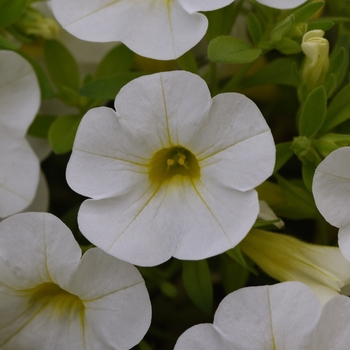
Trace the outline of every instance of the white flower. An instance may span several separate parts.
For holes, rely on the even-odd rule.
[[[275,157],[275,148],[270,130],[256,105],[243,95],[232,93],[218,95],[211,99],[206,83],[196,75],[181,71],[175,71],[146,76],[133,80],[120,91],[115,100],[115,110],[104,107],[92,109],[84,117],[79,127],[67,169],[67,180],[72,189],[93,199],[83,202],[78,215],[78,220],[81,231],[91,242],[110,254],[134,264],[147,266],[159,264],[174,256],[180,259],[193,260],[206,258],[223,252],[235,246],[244,238],[257,217],[259,206],[255,187],[272,174]]]
[[[36,76],[32,68],[29,63],[16,53],[9,51],[0,51],[0,147],[1,151],[0,160],[0,219],[24,210],[31,203],[35,195],[39,180],[39,160],[29,145],[25,137],[28,127],[34,119],[39,107],[40,101],[40,91]]]
[[[53,13],[64,29],[80,39],[97,42],[106,42],[121,41],[136,53],[147,57],[164,60],[174,59],[180,56],[197,44],[205,34],[208,24],[206,17],[197,11],[209,11],[221,8],[233,2],[233,0],[140,0],[135,1],[125,0],[114,1],[106,0],[52,0]]]
[[[339,228],[338,239],[339,237],[339,248],[346,259],[350,261],[350,174],[350,147],[343,147],[331,153],[320,163],[315,172],[312,189],[316,205],[320,212],[330,224]]]
[[[0,223],[0,349],[5,350],[89,349],[93,350],[116,349],[129,349],[140,341],[150,325],[151,313],[150,300],[141,275],[134,266],[109,256],[97,248],[89,249],[81,259],[81,251],[69,229],[58,219],[51,214],[39,213],[22,213],[9,218]]]
[[[349,348],[350,336],[350,299],[343,296],[338,296],[330,300],[322,309],[316,297],[308,287],[298,282],[286,282],[270,286],[250,287],[241,289],[228,295],[220,304],[215,314],[213,324],[203,324],[194,326],[181,335],[176,344],[174,350],[210,350],[214,349],[227,350],[303,350],[345,350]]]

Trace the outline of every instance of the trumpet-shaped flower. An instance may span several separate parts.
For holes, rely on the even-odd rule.
[[[132,50],[140,55],[156,59],[167,60],[177,58],[196,45],[205,34],[208,26],[207,18],[197,11],[209,11],[223,7],[233,2],[233,0],[168,0],[164,1],[154,0],[138,0],[134,1],[126,0],[113,1],[107,0],[52,0],[53,10],[56,19],[60,22],[64,29],[80,39],[97,42],[104,42],[121,41]]]
[[[132,50],[140,55],[156,59],[165,60],[178,58],[198,43],[205,34],[208,26],[207,18],[197,11],[210,11],[218,9],[230,4],[235,0],[138,0],[134,1],[126,0],[113,1],[107,0],[52,0],[53,10],[55,17],[68,32],[81,39],[96,42],[106,42],[121,41]],[[265,5],[282,9],[293,8],[298,6],[307,0],[258,0]]]
[[[255,187],[272,174],[275,157],[275,149],[270,129],[255,104],[243,95],[232,93],[217,95],[212,100],[206,83],[196,75],[186,72],[176,71],[151,75],[136,79],[128,84],[120,91],[115,100],[115,110],[103,107],[90,110],[83,118],[78,130],[67,169],[67,181],[73,190],[91,198],[83,203],[79,211],[78,220],[81,231],[91,242],[107,252],[123,260],[139,265],[154,265],[162,263],[172,256],[188,260],[203,259],[223,252],[233,247],[243,239],[257,218],[259,206]]]
[[[51,214],[41,213],[23,213],[12,216],[0,223],[0,348],[4,350],[90,349],[129,349],[140,341],[150,325],[151,309],[149,297],[142,277],[135,267],[112,257],[97,248],[89,249],[81,259],[81,251],[68,228],[58,219]]]
[[[317,207],[326,220],[332,225],[340,228],[338,233],[339,247],[345,258],[350,261],[350,174],[350,147],[343,147],[331,153],[320,163],[315,172],[312,189]]]
[[[344,350],[349,348],[350,336],[350,299],[343,296],[337,296],[330,300],[322,309],[316,297],[308,287],[298,282],[286,282],[270,286],[250,287],[241,289],[228,295],[220,304],[215,314],[213,324],[203,324],[194,326],[181,335],[175,346],[175,350],[210,350],[214,349],[227,350],[294,350],[298,349],[319,350]]]
[[[1,151],[0,160],[0,219],[24,210],[31,203],[35,195],[39,179],[39,160],[29,145],[25,137],[28,128],[35,116],[38,110],[40,102],[40,92],[38,83],[34,71],[28,62],[16,53],[9,51],[0,51],[0,147]]]

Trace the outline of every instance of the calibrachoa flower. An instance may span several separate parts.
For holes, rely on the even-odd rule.
[[[16,53],[9,51],[0,51],[0,147],[1,151],[0,156],[0,219],[24,210],[31,203],[35,195],[39,179],[39,160],[29,145],[25,137],[28,127],[34,119],[39,107],[40,101],[40,91],[36,76],[32,68],[29,63]]]
[[[223,252],[239,243],[248,232],[258,215],[259,205],[255,187],[272,174],[275,157],[275,149],[270,129],[255,104],[243,95],[235,93],[220,94],[211,99],[207,85],[201,78],[188,72],[175,71],[141,77],[129,83],[120,91],[115,100],[115,110],[104,107],[92,109],[84,117],[79,127],[74,144],[72,155],[67,167],[67,182],[76,192],[92,198],[84,202],[79,211],[78,220],[81,231],[91,242],[112,255],[135,264],[144,266],[160,264],[173,256],[185,260],[203,259]]]
[[[339,237],[339,248],[346,259],[350,261],[350,173],[350,147],[343,147],[333,152],[329,155],[320,163],[315,172],[312,189],[316,204],[320,212],[330,224],[339,228],[338,239]]]
[[[52,0],[53,12],[57,19],[66,30],[80,39],[98,42],[104,42],[121,41],[135,52],[143,56],[164,60],[174,59],[180,56],[197,44],[205,34],[208,26],[207,18],[197,11],[209,11],[221,8],[233,2],[233,0],[170,0],[164,1],[148,0],[136,1],[122,0],[118,1],[100,0]]]
[[[21,213],[0,222],[0,348],[4,350],[90,349],[128,349],[140,342],[149,327],[151,318],[151,309],[149,297],[142,277],[135,267],[112,257],[97,248],[90,249],[81,258],[81,250],[70,231],[59,219],[50,214],[42,213]]]
[[[197,12],[217,10],[231,3],[235,0],[170,0],[164,1],[148,0],[136,1],[122,0],[118,1],[100,0],[52,0],[53,10],[56,18],[67,31],[80,39],[97,42],[106,42],[121,41],[132,50],[140,55],[156,59],[165,60],[174,59],[179,57],[198,43],[205,34],[208,26],[207,17]],[[261,4],[281,9],[295,8],[307,0],[258,0]]]
[[[330,300],[322,309],[316,297],[308,287],[298,282],[286,282],[270,286],[250,287],[241,289],[228,295],[220,304],[215,314],[213,324],[203,324],[192,327],[180,336],[175,346],[175,350],[210,350],[214,349],[227,350],[294,350],[299,349],[318,350],[345,350],[349,348],[350,336],[350,299],[343,296],[337,296]]]

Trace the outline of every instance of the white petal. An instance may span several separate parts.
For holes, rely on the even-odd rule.
[[[213,349],[228,350],[234,350],[230,344],[227,344],[219,332],[214,328],[212,324],[199,324],[201,325],[194,326],[189,329],[182,334],[177,341],[174,350],[209,350]]]
[[[339,227],[350,223],[350,203],[349,199],[350,189],[350,147],[344,147],[333,152],[320,163],[315,172],[312,189],[316,204],[321,213],[330,224]]]
[[[179,216],[177,220],[182,222],[182,231],[185,233],[181,235],[173,257],[184,260],[198,260],[219,254],[237,245],[246,235],[254,223],[257,217],[259,209],[257,194],[255,190],[242,192],[220,186],[208,181],[201,180],[183,183],[182,195],[178,203],[174,202],[179,208]]]
[[[260,3],[266,6],[267,6],[279,9],[291,9],[297,7],[306,2],[306,0],[256,0]]]
[[[120,197],[102,200],[87,200],[81,206],[78,217],[79,226],[84,235],[93,243],[110,254],[121,259],[137,265],[152,266],[168,260],[172,255],[182,259],[201,259],[218,254],[238,244],[245,236],[255,221],[258,211],[258,203],[255,191],[244,193],[215,187],[205,188],[203,184],[197,183],[196,187],[186,178],[179,175],[157,188],[153,186],[147,188],[137,187],[134,192]]]
[[[39,180],[39,161],[25,139],[11,134],[6,127],[0,127],[0,147],[1,151],[0,160],[0,219],[15,214],[25,209],[33,201],[37,188]]]
[[[243,95],[234,93],[217,95],[213,100],[212,106],[201,127],[193,137],[188,147],[198,159],[202,175],[228,187],[244,191],[254,188],[272,174],[275,161],[275,148],[271,132],[261,113],[254,103]]]
[[[49,208],[49,189],[47,181],[45,176],[43,172],[41,171],[40,173],[39,182],[36,194],[33,200],[29,206],[24,210],[27,212],[48,212]]]
[[[326,350],[330,349],[335,350],[343,350],[348,349],[350,341],[350,315],[349,311],[350,307],[350,298],[343,296],[337,296],[329,301],[323,308],[319,322],[313,336],[312,342],[308,349],[313,350]]]
[[[135,52],[141,55],[157,59],[166,60],[177,58],[194,46],[204,35],[207,28],[207,20],[205,16],[197,13],[190,15],[176,1],[166,2],[155,0],[134,1],[122,0],[112,3],[108,0],[91,1],[79,0],[72,1],[52,0],[53,11],[57,19],[66,30],[80,39],[97,42],[122,41]]]
[[[33,69],[29,63],[16,53],[11,51],[0,51],[0,103],[1,107],[0,114],[0,127],[6,126],[13,133],[19,136],[24,136],[29,126],[33,120],[39,108],[40,100],[40,91],[36,76]]]
[[[140,138],[154,153],[160,149],[179,145],[185,147],[189,144],[193,135],[203,123],[211,103],[211,97],[206,83],[198,76],[188,72],[179,71],[175,71],[145,76],[134,80],[124,87],[117,96],[115,102],[115,106],[117,113],[124,128],[128,128],[136,138]]]
[[[85,115],[80,124],[78,130],[74,143],[72,155],[67,166],[67,182],[76,192],[96,199],[110,197],[134,191],[136,186],[141,185],[146,181],[148,184],[148,166],[151,157],[151,153],[144,143],[143,143],[131,133],[123,129],[114,111],[110,108],[102,107],[91,110]]]
[[[80,258],[81,252],[80,248],[74,239],[69,229],[57,218],[51,214],[43,213],[23,213],[9,217],[0,223],[0,261],[6,268],[0,269],[0,281],[5,281],[10,288],[17,290],[33,288],[42,283],[47,282],[53,282],[58,284],[64,288],[66,281]]]
[[[350,261],[350,223],[340,228],[338,234],[338,242],[340,250],[344,257],[349,261]]]
[[[226,6],[232,3],[235,0],[214,0],[216,1],[210,0],[177,0],[180,4],[188,13],[192,13],[200,11],[210,11],[218,9]]]
[[[43,161],[48,157],[52,150],[48,140],[46,139],[35,137],[27,134],[26,138],[29,143],[31,147],[34,151],[38,158],[41,162]]]
[[[147,331],[151,321],[151,306],[148,294],[143,278],[135,267],[127,263],[114,258],[108,255],[97,248],[94,248],[87,251],[84,255],[77,269],[73,275],[67,289],[71,293],[79,296],[83,301],[85,308],[85,321],[87,328],[94,332],[95,337],[99,340],[100,346],[96,348],[128,349],[139,343]]]
[[[241,289],[228,295],[220,304],[216,312],[214,319],[214,325],[231,344],[233,349],[245,350],[258,349],[283,349],[288,350],[303,349],[310,335],[318,320],[320,313],[320,306],[316,297],[309,288],[298,282],[287,282],[271,286],[251,287]]]

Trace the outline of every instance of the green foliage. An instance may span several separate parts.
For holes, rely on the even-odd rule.
[[[210,272],[208,265],[206,260],[201,260],[197,261],[183,261],[183,274],[182,272],[184,286],[189,297],[196,306],[200,309],[206,313],[210,314],[212,309],[213,295],[213,290]]]
[[[49,73],[52,80],[56,86],[65,87],[69,88],[73,90],[78,91],[80,85],[79,70],[78,65],[72,54],[68,50],[63,44],[56,40],[45,41],[44,50],[44,57],[47,69]]]
[[[305,161],[304,161],[302,165],[302,176],[305,186],[310,193],[312,192],[312,183],[315,171],[316,168],[318,164],[313,162]]]
[[[262,38],[263,34],[263,30],[261,24],[258,19],[253,13],[249,13],[247,19],[247,25],[248,31],[252,40],[253,40],[254,44],[258,44],[259,42]]]
[[[35,119],[31,125],[28,130],[28,134],[40,138],[48,138],[48,136],[49,130],[52,124],[57,118],[56,116],[50,115],[38,115]]]
[[[350,118],[350,98],[349,100],[350,92],[350,84],[344,87],[335,97],[330,104],[327,112],[326,117],[321,129],[320,128],[319,134],[323,134],[329,131],[338,125]]]
[[[317,218],[319,214],[314,202],[312,195],[309,192],[302,181],[296,180],[287,180],[280,176],[275,173],[275,176],[286,200],[287,204],[279,206],[274,208],[276,214],[279,216],[296,220],[305,219]]]
[[[278,171],[293,155],[294,153],[291,149],[292,142],[284,142],[286,143],[281,143],[276,145],[276,160],[274,169],[274,173]]]
[[[49,130],[49,141],[53,151],[57,154],[63,154],[68,152],[72,149],[74,141],[75,136],[82,117],[81,115],[67,115],[58,118],[53,122]]]
[[[198,74],[198,69],[195,57],[192,51],[190,50],[176,60],[181,69],[197,74]]]
[[[27,5],[28,1],[29,0],[0,0],[0,28],[5,27],[9,25],[18,19],[24,11]]]
[[[305,102],[302,107],[299,120],[299,131],[300,135],[308,137],[314,136],[321,127],[325,119],[326,115],[327,105],[327,101],[326,92],[323,86],[319,86],[319,87],[313,90],[307,97]]]
[[[258,275],[258,274],[254,267],[246,261],[238,245],[235,247],[227,251],[226,252],[227,255],[236,262],[243,267],[251,272],[256,275]]]
[[[208,52],[209,59],[213,62],[218,63],[227,63],[236,64],[249,63],[255,61],[261,54],[262,50],[258,48],[253,48],[247,43],[236,38],[229,36],[222,36],[214,39],[209,43]]]
[[[133,64],[133,60],[135,55],[131,50],[124,45],[119,45],[114,48],[108,52],[99,64],[96,70],[95,77],[96,79],[115,75],[116,73],[129,72]]]
[[[124,73],[118,73],[111,76],[106,77],[95,80],[87,84],[81,88],[80,93],[81,95],[93,98],[110,99],[114,99],[115,97],[122,87],[132,80],[144,74],[139,72],[126,72]]]

